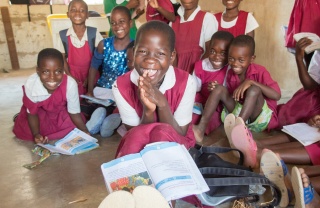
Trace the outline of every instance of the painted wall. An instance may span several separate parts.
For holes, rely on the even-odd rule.
[[[256,32],[255,38],[256,42],[256,55],[257,57],[255,62],[265,66],[270,72],[273,78],[278,81],[281,88],[284,100],[288,99],[301,85],[298,78],[294,56],[288,52],[284,46],[284,39],[282,29],[283,24],[287,26],[294,0],[244,0],[241,4],[241,9],[252,12],[260,25]],[[48,47],[52,47],[52,43],[51,36],[46,23],[46,16],[50,14],[50,7],[46,5],[44,6],[38,5],[30,6],[31,22],[28,21],[27,12],[27,7],[19,5],[10,5],[5,1],[1,1],[0,6],[9,6],[9,10],[19,59],[20,68],[30,68],[36,66],[36,57],[39,50]],[[11,69],[11,67],[2,20],[0,22],[0,69]],[[222,11],[224,9],[221,0],[198,0],[202,9],[214,12]],[[63,5],[53,5],[53,13],[66,13],[67,7]],[[102,5],[97,5],[93,6],[89,6],[89,9],[103,13],[103,9]],[[141,25],[146,19],[141,17],[136,25]]]

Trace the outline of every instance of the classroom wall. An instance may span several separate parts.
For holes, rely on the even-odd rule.
[[[294,2],[294,0],[243,0],[241,4],[241,9],[252,12],[261,26],[256,31],[255,37],[256,43],[256,58],[255,62],[265,66],[270,72],[273,78],[278,81],[283,95],[283,100],[288,99],[301,85],[298,78],[294,56],[288,52],[284,46],[284,39],[281,27],[288,24],[289,19]],[[46,22],[46,16],[50,14],[50,7],[47,5],[36,5],[30,6],[31,22],[28,21],[27,12],[27,6],[19,5],[8,5],[7,1],[1,1],[0,6],[9,6],[9,10],[11,18],[12,25],[14,32],[16,45],[21,69],[35,67],[37,52],[46,47],[52,47],[52,40]],[[11,69],[11,65],[1,16],[0,17],[0,70],[5,69]],[[214,12],[222,11],[224,9],[221,0],[198,0],[202,9]],[[66,13],[67,7],[63,5],[53,5],[53,13]],[[103,5],[91,5],[89,9],[103,13]],[[141,25],[146,19],[141,17],[136,25]]]

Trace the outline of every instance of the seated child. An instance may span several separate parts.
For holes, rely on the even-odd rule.
[[[231,33],[236,37],[240,35],[248,35],[254,38],[254,30],[259,27],[259,25],[251,13],[240,10],[239,11],[239,6],[242,0],[235,0],[231,1],[227,0],[222,0],[223,4],[226,8],[224,12],[216,13],[215,16],[219,24],[218,31],[222,30],[227,31]]]
[[[77,81],[78,85],[78,89],[79,95],[86,94],[87,90],[87,82],[90,65],[93,52],[98,43],[103,39],[99,32],[96,28],[86,26],[85,23],[89,16],[87,4],[82,0],[72,0],[68,6],[68,10],[67,14],[73,24],[71,28],[60,31],[60,40],[55,48],[57,48],[64,55],[65,59],[64,69],[66,74],[72,77]]]
[[[198,60],[207,58],[209,55],[209,51],[210,41],[212,36],[218,29],[218,24],[216,19],[213,14],[206,12],[202,11],[198,5],[198,0],[181,0],[181,5],[177,11],[179,15],[176,18],[175,22],[170,23],[175,33],[176,37],[175,49],[177,54],[177,59],[175,65],[179,68],[188,72],[189,72],[191,75],[194,69],[194,65]]]
[[[111,37],[102,40],[95,51],[93,56],[89,73],[88,84],[88,91],[87,95],[103,99],[107,99],[109,97],[98,96],[97,92],[103,95],[108,95],[111,91],[112,85],[117,78],[128,71],[126,53],[127,47],[132,40],[129,38],[129,31],[132,24],[130,13],[129,9],[123,6],[117,6],[112,10],[110,19],[111,21],[111,27],[115,35]],[[101,115],[106,115],[110,113],[102,108],[99,108],[99,113],[95,113],[93,112],[91,117],[87,124],[90,133],[95,134],[99,132],[101,128],[108,128],[107,132],[118,127],[121,121],[118,114],[117,122],[111,122],[115,125],[112,125],[108,122],[109,118]],[[101,76],[95,84],[95,78],[99,68],[102,64],[102,71]],[[109,132],[102,137],[110,136]]]
[[[305,52],[305,48],[313,42],[307,38],[303,38],[297,42],[296,47],[296,51],[295,56],[298,69],[299,79],[303,86],[303,88],[296,92],[290,100],[285,104],[278,105],[277,110],[278,110],[279,128],[280,128],[286,125],[302,122],[307,122],[310,117],[316,114],[320,114],[320,54],[320,50],[316,50],[313,55],[308,69],[304,61]]]
[[[134,50],[133,52],[134,46],[134,41],[131,41],[129,45],[128,44],[126,53],[127,57],[127,65],[128,71],[130,71],[134,69]]]
[[[255,47],[255,43],[252,37],[245,35],[240,35],[233,40],[230,46],[228,54],[229,64],[232,70],[228,71],[226,79],[227,87],[220,85],[216,85],[214,89],[209,96],[200,121],[198,125],[194,126],[194,131],[197,142],[201,142],[206,128],[210,119],[221,101],[224,105],[224,109],[221,115],[223,123],[228,111],[235,115],[233,116],[241,117],[248,124],[248,128],[253,131],[260,132],[266,129],[273,129],[278,125],[277,120],[276,108],[277,102],[280,98],[280,89],[276,81],[271,78],[270,74],[263,66],[253,63],[255,57],[254,53]],[[228,137],[230,143],[231,139],[232,138]]]
[[[279,207],[287,207],[294,202],[295,207],[300,207],[315,208],[319,207],[320,201],[319,194],[319,188],[317,191],[317,186],[319,187],[319,182],[320,171],[319,167],[315,166],[309,166],[304,169],[295,167],[293,167],[290,176],[288,169],[286,165],[280,156],[272,151],[264,148],[261,158],[260,163],[260,167],[262,174],[266,177],[278,187],[281,192],[281,197],[279,203]],[[314,186],[315,192],[313,189]]]
[[[233,38],[232,34],[226,31],[217,31],[212,37],[210,43],[210,52],[209,57],[199,61],[195,63],[195,68],[193,74],[197,81],[197,92],[195,101],[203,106],[204,106],[211,92],[217,84],[224,85],[225,77],[227,71],[229,66],[227,65],[228,61],[228,49],[231,42]],[[222,110],[222,105],[219,105],[210,120],[207,126],[205,133],[208,134],[219,126],[221,125],[220,114]],[[196,124],[200,121],[201,116],[194,113],[192,123]]]
[[[125,134],[120,143],[116,155],[116,157],[139,152],[145,145],[153,142],[166,141],[173,141],[184,145],[188,148],[194,146],[195,140],[190,123],[192,119],[192,111],[196,90],[196,86],[194,78],[184,71],[173,67],[172,64],[175,57],[174,45],[175,37],[174,31],[165,23],[158,21],[151,21],[142,25],[137,32],[137,38],[135,42],[135,49],[134,63],[135,69],[119,77],[114,84],[112,89],[123,122],[129,131]]]
[[[76,127],[81,130],[89,134],[80,113],[80,108],[77,84],[70,76],[64,74],[64,62],[62,54],[58,50],[50,48],[41,50],[38,55],[36,73],[30,76],[23,87],[23,104],[19,114],[16,118],[14,123],[13,132],[19,139],[36,141],[34,143],[45,143],[49,140],[57,139],[61,139]]]
[[[171,4],[170,0],[149,0],[147,4],[146,15],[146,19],[147,21],[156,20],[162,21],[168,24],[169,22],[173,22],[175,21],[175,17],[174,10],[172,3]]]

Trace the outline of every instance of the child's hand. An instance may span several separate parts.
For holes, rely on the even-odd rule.
[[[207,88],[209,92],[210,90],[210,92],[214,90],[217,85],[218,85],[220,84],[216,81],[211,81],[210,83],[209,81],[208,88]]]
[[[235,101],[240,101],[238,100],[243,99],[245,91],[252,85],[252,80],[247,79],[245,80],[244,81],[244,82],[240,84],[240,86],[236,89],[235,90],[233,93],[233,97]]]
[[[48,143],[48,137],[44,136],[46,137],[44,137],[38,133],[39,134],[35,134],[34,136],[34,140],[37,145],[39,143],[42,144]]]
[[[320,128],[320,115],[317,115],[313,116],[310,120],[309,118],[308,124],[311,126],[315,127]]]
[[[148,0],[149,5],[153,8],[156,9],[160,8],[159,7],[158,1],[156,0]]]
[[[131,0],[127,3],[126,7],[129,9],[133,9],[139,6],[139,1],[137,0]]]
[[[304,57],[305,51],[304,51],[306,47],[310,45],[312,42],[312,40],[311,40],[306,37],[301,39],[296,43],[296,52],[295,54],[296,58],[300,58],[303,59]]]

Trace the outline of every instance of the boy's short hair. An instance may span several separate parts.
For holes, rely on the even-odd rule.
[[[123,6],[117,6],[113,8],[111,12],[112,13],[116,11],[120,11],[125,13],[129,20],[131,20],[131,15],[130,11],[127,7]]]
[[[234,38],[233,34],[229,33],[231,32],[225,31],[218,31],[214,33],[211,38],[211,43],[214,40],[223,40],[229,42],[227,43],[231,43],[231,42]]]
[[[48,48],[41,50],[38,55],[37,61],[37,65],[39,68],[40,62],[44,59],[50,58],[52,59],[56,59],[61,62],[62,65],[64,65],[64,60],[62,54],[59,50],[52,48]]]
[[[251,55],[254,55],[255,53],[255,43],[254,39],[250,36],[246,35],[238,35],[240,36],[235,37],[231,43],[230,47],[231,46],[245,46],[249,48],[250,50]]]
[[[155,30],[162,33],[167,37],[168,37],[171,52],[174,51],[175,43],[175,34],[172,28],[167,24],[161,21],[156,20],[152,20],[145,23],[138,29],[136,36],[136,41],[139,41],[139,39],[142,33],[146,31],[153,30]]]
[[[88,6],[86,2],[82,0],[72,0],[68,5],[68,12],[71,6],[74,2],[81,2],[86,6],[86,10],[88,13]]]
[[[127,49],[130,49],[134,47],[134,45],[135,41],[133,40],[127,45]]]

